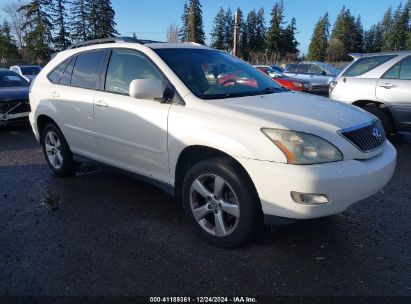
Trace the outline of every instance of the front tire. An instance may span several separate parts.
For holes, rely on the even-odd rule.
[[[61,131],[55,123],[46,125],[42,133],[42,139],[43,151],[48,165],[55,175],[60,176],[70,176],[74,173],[76,166],[75,162],[73,160],[73,155],[65,138]]]
[[[200,162],[189,169],[184,179],[182,193],[183,206],[186,214],[191,224],[201,237],[211,244],[223,247],[235,247],[244,243],[249,240],[261,225],[262,221],[262,216],[261,205],[254,187],[248,175],[233,160],[226,158],[212,158]]]

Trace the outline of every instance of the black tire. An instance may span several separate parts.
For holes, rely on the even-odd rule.
[[[41,141],[43,148],[43,152],[45,156],[46,161],[49,167],[53,172],[57,176],[72,176],[78,167],[78,163],[74,162],[73,155],[65,138],[61,131],[56,124],[52,123],[47,125],[46,125],[42,133]],[[62,161],[61,166],[56,166],[51,163],[50,159],[46,150],[47,138],[48,134],[55,134],[60,142],[61,147],[61,151]]]
[[[390,117],[382,110],[375,106],[366,105],[362,107],[365,110],[369,112],[380,119],[381,122],[385,132],[387,136],[391,134],[393,132],[394,128],[393,129],[393,124]]]
[[[230,248],[242,245],[250,239],[262,225],[263,216],[259,199],[255,189],[250,179],[243,169],[239,167],[234,160],[227,158],[211,158],[198,163],[188,170],[183,182],[182,193],[182,201],[185,212],[191,224],[201,237],[211,244],[222,247]],[[239,215],[236,226],[232,227],[232,231],[229,235],[221,236],[213,235],[200,226],[193,214],[190,199],[191,195],[193,195],[191,191],[193,183],[199,178],[207,175],[211,175],[221,177],[226,183],[224,187],[225,191],[232,191],[235,195],[239,209]],[[220,210],[222,217],[232,216]],[[209,216],[216,216],[212,210]]]

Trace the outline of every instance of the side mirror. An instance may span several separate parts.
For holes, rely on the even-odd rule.
[[[321,75],[326,76],[328,74],[324,71],[321,71]]]
[[[164,96],[165,86],[162,80],[150,79],[134,79],[130,84],[129,91],[129,95],[134,98],[139,99],[162,100]]]

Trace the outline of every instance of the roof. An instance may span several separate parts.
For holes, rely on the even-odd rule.
[[[349,53],[348,55],[352,57],[354,59],[358,59],[364,57],[368,57],[382,55],[411,55],[411,50],[403,50],[401,51],[389,51],[373,53]]]

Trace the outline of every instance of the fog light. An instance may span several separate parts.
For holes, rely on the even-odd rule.
[[[291,195],[293,201],[299,204],[314,205],[325,204],[329,202],[329,201],[328,197],[324,194],[323,194],[301,193],[293,191],[292,190]]]

